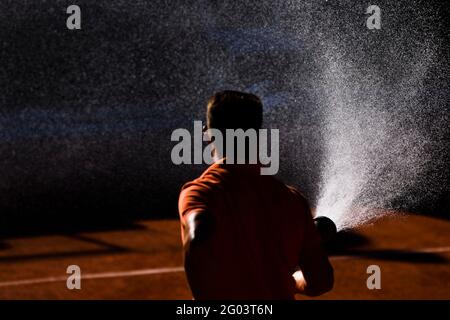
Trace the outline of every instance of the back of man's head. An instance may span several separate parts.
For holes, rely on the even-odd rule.
[[[261,128],[263,117],[263,108],[260,99],[255,95],[237,91],[225,90],[217,93],[208,100],[207,109],[207,127],[213,129],[218,129],[223,132],[227,129],[241,129],[245,130],[249,129],[253,129],[257,130]]]

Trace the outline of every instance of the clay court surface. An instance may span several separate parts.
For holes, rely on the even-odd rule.
[[[178,220],[150,220],[137,222],[125,228],[99,231],[0,238],[0,299],[191,299],[190,294],[182,267],[182,259]],[[331,261],[334,267],[336,280],[334,289],[319,299],[450,299],[450,221],[432,217],[401,214],[384,218],[373,224],[340,236],[331,255]],[[66,288],[67,267],[74,264],[80,266],[82,273],[81,290],[70,290]],[[366,288],[367,267],[374,264],[381,268],[381,290],[370,290]]]

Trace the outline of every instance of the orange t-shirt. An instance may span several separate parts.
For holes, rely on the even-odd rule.
[[[193,293],[195,299],[294,299],[295,289],[295,282],[292,276],[299,264],[303,247],[308,238],[319,242],[307,201],[297,190],[282,183],[272,176],[260,175],[260,165],[234,165],[217,162],[209,167],[200,177],[184,185],[179,200],[179,210],[182,227],[182,239],[184,244],[184,227],[190,213],[194,212],[212,216],[212,231],[202,245],[201,270],[187,271],[185,272],[202,272],[201,283],[189,284],[202,290]]]

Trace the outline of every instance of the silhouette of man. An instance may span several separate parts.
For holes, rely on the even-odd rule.
[[[179,209],[186,275],[194,298],[201,299],[294,299],[296,293],[312,296],[317,296],[331,290],[334,280],[333,269],[321,245],[320,236],[315,228],[309,206],[305,198],[294,188],[286,185],[272,176],[260,175],[260,164],[230,164],[226,157],[217,160],[198,178],[184,185],[179,198]],[[233,91],[224,91],[217,93],[209,99],[207,106],[207,128],[220,130],[225,138],[225,129],[260,129],[262,124],[262,104],[259,98],[251,94]]]

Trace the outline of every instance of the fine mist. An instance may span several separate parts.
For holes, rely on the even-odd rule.
[[[328,107],[324,113],[324,157],[321,170],[320,191],[317,202],[317,216],[329,216],[336,224],[339,229],[353,228],[376,219],[386,211],[373,209],[391,207],[397,199],[407,199],[410,205],[418,204],[429,195],[428,189],[436,178],[430,175],[432,168],[446,165],[437,162],[435,142],[429,137],[429,129],[433,124],[432,120],[427,121],[416,115],[428,108],[426,102],[420,100],[423,90],[423,83],[436,58],[436,53],[432,44],[425,44],[416,49],[410,60],[392,57],[393,71],[402,70],[400,74],[396,75],[395,81],[388,82],[389,75],[378,74],[377,69],[370,64],[364,68],[355,65],[337,51],[324,53],[324,66],[322,83],[323,103]]]

